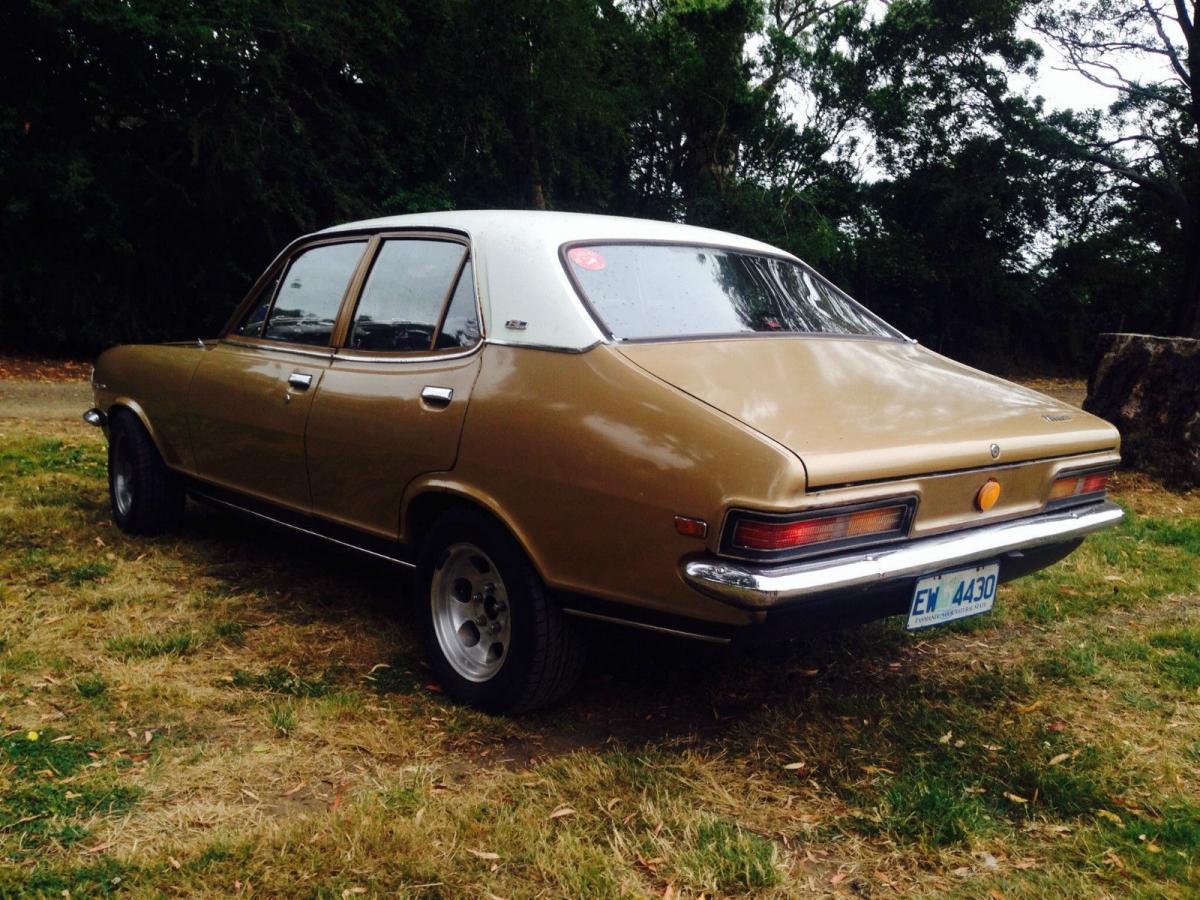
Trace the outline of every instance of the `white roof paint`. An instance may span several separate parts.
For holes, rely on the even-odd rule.
[[[626,240],[669,241],[723,246],[754,252],[790,255],[770,245],[726,232],[675,223],[611,216],[541,211],[486,210],[438,212],[385,217],[342,224],[323,230],[324,234],[343,231],[424,228],[448,229],[463,233],[470,239],[486,334],[489,340],[518,344],[529,344],[579,351],[604,340],[604,336],[575,293],[559,259],[559,248],[565,243],[580,241]],[[505,327],[510,320],[528,323],[524,330]]]

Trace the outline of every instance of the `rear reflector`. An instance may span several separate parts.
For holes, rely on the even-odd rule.
[[[766,552],[785,550],[847,539],[854,539],[900,531],[909,506],[897,505],[798,520],[775,522],[744,519],[735,524],[732,541],[734,546],[741,549]]]
[[[1050,500],[1060,500],[1072,497],[1103,493],[1106,489],[1111,472],[1101,472],[1081,475],[1069,475],[1056,479],[1051,487]]]
[[[678,533],[684,536],[692,537],[702,539],[706,537],[708,527],[706,521],[695,518],[676,515],[674,519],[675,526]]]

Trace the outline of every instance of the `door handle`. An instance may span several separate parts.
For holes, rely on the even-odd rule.
[[[432,407],[441,408],[447,406],[451,401],[453,397],[453,389],[444,387],[432,386],[425,386],[421,392],[421,398],[423,402]]]
[[[310,387],[312,380],[312,375],[296,372],[292,372],[288,378],[288,385],[290,389],[298,391],[305,391]]]

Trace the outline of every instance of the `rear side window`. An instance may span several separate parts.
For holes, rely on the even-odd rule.
[[[432,350],[434,336],[452,287],[465,257],[466,247],[455,242],[412,239],[396,239],[383,242],[374,261],[355,314],[348,341],[350,347],[365,351],[404,352],[427,351]]]
[[[616,339],[653,339],[746,333],[825,334],[901,338],[900,333],[803,265],[781,258],[696,245],[597,244],[571,247],[565,252],[566,265],[593,311]]]
[[[317,246],[304,251],[292,260],[281,281],[263,333],[263,338],[294,343],[326,346],[330,344],[335,321],[348,284],[360,260],[365,244],[359,241]]]

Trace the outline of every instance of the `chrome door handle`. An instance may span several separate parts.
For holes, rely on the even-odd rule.
[[[449,404],[453,397],[453,389],[444,387],[432,386],[425,386],[421,393],[421,398],[426,404],[436,407],[443,407]]]
[[[298,391],[305,391],[310,387],[312,380],[312,375],[294,372],[289,375],[288,380],[289,388]]]

